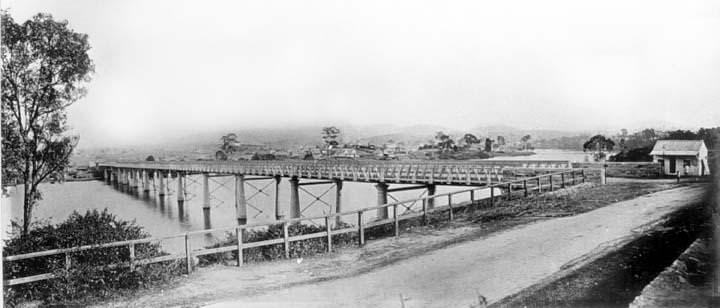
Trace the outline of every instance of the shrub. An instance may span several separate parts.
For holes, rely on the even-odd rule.
[[[54,273],[58,278],[13,286],[5,290],[5,301],[12,305],[24,300],[39,300],[49,303],[58,303],[81,300],[91,297],[103,297],[123,289],[136,289],[157,281],[164,281],[181,269],[177,264],[152,264],[130,271],[128,266],[107,266],[111,264],[129,261],[129,251],[127,246],[121,246],[87,250],[70,253],[71,268],[65,269],[65,254],[54,255],[9,262],[4,262],[5,279],[29,276],[44,273]],[[46,223],[35,226],[26,237],[18,234],[6,242],[4,255],[15,255],[47,250],[144,238],[149,236],[141,227],[132,222],[121,220],[106,210],[101,211],[91,210],[82,215],[77,212],[72,213],[67,220],[57,225]],[[148,258],[163,255],[158,244],[135,244],[136,258]]]

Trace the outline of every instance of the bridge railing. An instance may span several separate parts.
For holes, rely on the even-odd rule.
[[[148,238],[42,251],[3,257],[4,262],[14,262],[27,259],[57,255],[65,255],[65,268],[70,269],[72,265],[72,254],[89,250],[125,246],[128,250],[128,261],[107,265],[113,267],[130,267],[131,270],[138,266],[165,261],[184,260],[188,274],[192,272],[192,258],[198,256],[236,251],[238,266],[243,265],[243,250],[256,247],[283,244],[286,259],[290,257],[290,242],[319,238],[326,238],[328,251],[332,251],[332,236],[357,232],[359,245],[365,245],[365,228],[388,224],[393,224],[394,236],[400,236],[399,222],[421,216],[424,223],[428,222],[429,214],[440,211],[448,211],[448,220],[453,220],[454,210],[479,201],[487,200],[491,206],[500,198],[511,199],[519,193],[526,197],[533,191],[553,191],[558,184],[562,188],[585,181],[585,174],[583,170],[573,170],[551,173],[509,181],[481,187],[477,187],[405,200],[354,210],[315,216],[289,219],[221,228],[192,231],[169,236]],[[184,253],[163,255],[150,258],[136,258],[135,253],[136,245],[155,243],[172,239],[184,239]],[[234,232],[238,244],[211,248],[191,249],[191,237],[216,232]],[[282,224],[284,235],[280,238],[244,243],[242,235],[244,231],[259,227],[265,227]],[[315,233],[290,236],[288,230],[291,224],[318,220],[324,223],[324,231]],[[23,277],[11,277],[4,279],[3,286],[10,286],[55,278],[55,274],[50,272]],[[357,224],[340,229],[333,229],[333,218],[351,216],[357,219]],[[380,209],[392,210],[391,218],[366,222],[370,212]],[[421,202],[422,209],[405,215],[398,212],[404,204]],[[453,204],[453,198],[465,194],[469,194],[469,203]],[[430,200],[443,200],[447,200],[447,204],[429,208]],[[483,198],[476,193],[489,189],[490,195]],[[496,190],[507,192],[496,196]]]
[[[333,179],[370,182],[375,181],[393,183],[419,183],[459,185],[475,185],[491,183],[493,175],[499,181],[498,173],[508,171],[512,174],[525,169],[552,171],[560,169],[570,169],[569,161],[492,161],[484,160],[467,162],[439,162],[427,161],[411,162],[355,161],[342,162],[292,161],[245,161],[229,162],[215,161],[193,162],[148,162],[104,163],[99,167],[171,171],[189,173],[239,174],[265,176],[294,176],[304,178]]]

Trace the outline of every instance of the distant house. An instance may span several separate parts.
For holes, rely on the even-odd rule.
[[[359,156],[356,150],[354,149],[342,149],[335,153],[334,157],[339,158],[347,158],[354,159],[359,158]]]
[[[659,163],[662,167],[663,174],[669,175],[673,174],[701,176],[711,174],[708,165],[708,150],[703,140],[658,140],[650,154],[653,156],[653,161]]]

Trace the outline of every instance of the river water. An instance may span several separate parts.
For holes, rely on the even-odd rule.
[[[187,200],[181,208],[174,193],[177,184],[174,179],[170,182],[171,194],[161,198],[153,190],[148,194],[128,192],[100,181],[72,182],[51,184],[47,183],[40,186],[43,198],[34,210],[34,221],[63,222],[74,210],[83,213],[88,210],[96,209],[100,210],[105,209],[125,220],[134,220],[153,236],[167,236],[195,230],[236,226],[233,188],[234,182],[233,177],[215,177],[210,179],[211,205],[209,224],[203,215],[200,176],[190,176],[187,181]],[[275,186],[271,180],[247,181],[246,194],[249,200],[248,213],[249,223],[272,221],[275,215],[274,208]],[[335,189],[327,185],[303,186],[300,195],[303,216],[314,216],[330,212],[335,200]],[[372,183],[345,182],[342,189],[341,200],[343,211],[375,206],[377,201],[377,191]],[[19,221],[22,216],[22,189],[19,187],[2,198],[2,238],[8,238],[12,219]],[[583,152],[575,152],[551,150],[536,150],[537,155],[517,157],[500,157],[496,159],[537,160],[557,159],[581,161],[585,158]],[[424,194],[426,190],[410,190],[392,193],[387,201],[414,199]],[[284,177],[278,189],[280,204],[286,209],[289,205],[290,190],[288,180]],[[465,189],[468,187],[437,185],[437,194]],[[469,201],[469,194],[454,196],[454,201]],[[219,236],[201,239],[205,244],[216,241]],[[475,192],[478,197],[489,195],[488,191]],[[436,201],[437,205],[447,204],[446,199]],[[370,212],[368,219],[372,219],[375,212]],[[391,185],[392,189],[403,185]],[[180,243],[169,245],[176,248]],[[318,201],[315,196],[322,196]]]

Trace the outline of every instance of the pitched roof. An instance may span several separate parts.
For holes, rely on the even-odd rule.
[[[658,140],[650,154],[651,155],[697,155],[703,146],[704,144],[703,140]]]

